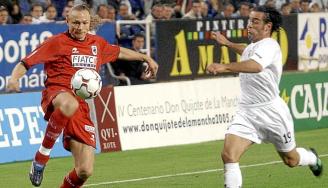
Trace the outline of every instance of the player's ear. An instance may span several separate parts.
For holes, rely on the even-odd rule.
[[[271,31],[272,27],[272,23],[270,22],[266,24],[265,27],[265,31]]]

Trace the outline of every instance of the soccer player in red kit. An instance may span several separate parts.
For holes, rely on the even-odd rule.
[[[154,77],[157,72],[158,66],[153,59],[145,55],[131,50],[107,43],[103,38],[88,33],[90,29],[90,13],[89,8],[85,5],[76,5],[70,12],[67,18],[68,31],[49,38],[30,54],[17,64],[13,71],[7,87],[7,91],[19,91],[19,80],[32,65],[43,63],[47,76],[45,83],[45,89],[42,93],[42,98],[41,105],[45,114],[44,118],[48,121],[48,123],[43,141],[33,160],[30,173],[30,180],[34,186],[40,186],[43,178],[43,173],[51,151],[56,140],[63,131],[63,144],[65,149],[71,151],[74,161],[75,166],[64,179],[61,188],[76,187],[81,187],[93,171],[95,140],[95,128],[89,116],[89,108],[86,102],[73,94],[70,88],[70,80],[74,73],[79,69],[84,68],[93,69],[98,71],[102,64],[115,61],[117,58],[127,60],[136,60],[148,62],[150,72],[149,78]]]

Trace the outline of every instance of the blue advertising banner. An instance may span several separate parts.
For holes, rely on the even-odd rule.
[[[0,95],[0,163],[3,163],[17,161],[29,160],[33,159],[35,153],[38,149],[42,141],[45,131],[47,123],[43,118],[44,114],[40,105],[41,96],[41,92],[32,92],[28,93],[8,94]],[[52,150],[51,155],[53,157],[66,156],[71,154],[65,150],[62,145],[62,137],[60,137]],[[100,152],[99,146],[96,152]]]
[[[115,23],[106,23],[102,25],[97,29],[96,34],[102,37],[107,40],[110,44],[116,44],[116,37],[115,39],[116,33],[116,27]]]
[[[53,24],[25,25],[10,25],[0,26],[0,93],[5,92],[6,84],[13,68],[21,59],[27,55],[46,39],[51,36],[67,30],[67,24],[57,24],[51,23]],[[22,91],[37,91],[41,90],[44,86],[43,82],[46,76],[43,70],[43,65],[38,65],[31,68],[24,77],[20,80],[20,84]],[[115,43],[115,25],[112,23],[108,23],[101,26],[96,33],[104,38],[111,43]]]

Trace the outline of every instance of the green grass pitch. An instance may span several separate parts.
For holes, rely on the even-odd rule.
[[[223,141],[213,141],[204,143],[158,148],[100,154],[96,155],[96,159],[94,175],[88,180],[85,187],[114,188],[214,188],[223,187],[223,165],[220,159],[220,152],[223,145]],[[264,144],[260,145],[255,145],[248,150],[241,160],[243,179],[243,188],[280,188],[284,187],[293,188],[323,188],[328,187],[328,174],[324,172],[323,176],[319,178],[314,177],[307,167],[299,167],[291,169],[281,163],[277,154],[271,144]],[[27,188],[32,187],[28,178],[28,173],[30,166],[30,162],[28,161],[0,165],[0,187],[9,188]],[[307,147],[315,147],[321,157],[327,170],[328,165],[328,128],[310,131],[300,132],[296,134],[297,145]],[[46,188],[58,188],[61,183],[64,176],[73,167],[73,162],[71,157],[51,159],[46,168],[43,182],[41,187]]]

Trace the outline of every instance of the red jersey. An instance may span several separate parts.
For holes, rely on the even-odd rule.
[[[27,69],[36,64],[44,64],[44,69],[47,76],[45,83],[45,87],[54,86],[61,86],[70,89],[70,84],[71,78],[78,69],[85,68],[99,70],[101,65],[106,63],[115,61],[118,57],[120,50],[119,46],[109,44],[105,39],[95,35],[87,34],[85,40],[81,41],[72,38],[68,32],[65,32],[51,37],[44,42],[30,54],[23,59],[22,60]]]

